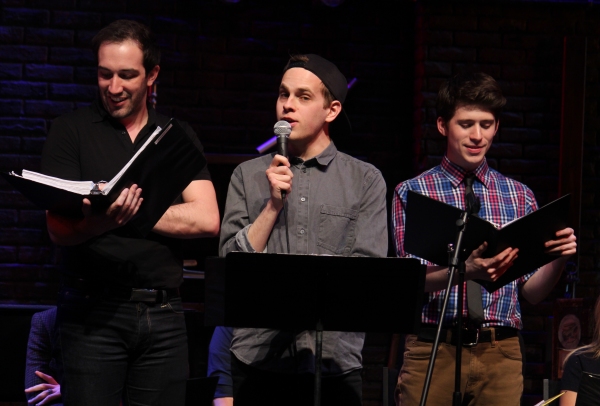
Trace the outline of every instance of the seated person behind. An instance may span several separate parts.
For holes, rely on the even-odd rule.
[[[600,296],[596,302],[594,310],[594,317],[595,323],[593,337],[593,341],[589,344],[575,350],[565,358],[563,375],[561,381],[561,390],[565,391],[564,395],[560,397],[560,406],[575,406],[583,371],[596,374],[600,374]]]
[[[208,364],[207,376],[211,377],[216,376],[219,378],[214,396],[213,406],[233,406],[233,380],[231,374],[231,356],[230,347],[233,334],[233,328],[229,327],[217,326],[215,329],[209,345]]]
[[[26,394],[29,404],[42,405],[59,405],[61,397],[60,384],[62,376],[62,366],[60,362],[60,354],[58,344],[57,332],[55,328],[56,306],[47,310],[33,314],[27,348],[25,379]]]

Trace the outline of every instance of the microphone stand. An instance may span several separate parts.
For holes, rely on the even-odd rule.
[[[458,269],[458,286],[460,290],[458,294],[457,315],[456,353],[455,376],[455,389],[453,393],[453,406],[460,406],[462,395],[460,391],[460,385],[462,358],[462,317],[464,298],[464,291],[465,263],[460,260],[464,235],[470,214],[474,214],[472,208],[468,207],[456,222],[457,228],[457,232],[454,245],[449,245],[448,254],[449,255],[448,268],[449,277],[438,326],[430,357],[424,385],[421,398],[420,406],[425,406],[437,353],[441,332],[443,322],[446,312],[451,289],[456,270]]]
[[[321,395],[322,387],[321,389],[322,373],[322,352],[323,332],[323,328],[322,324],[321,319],[318,319],[316,327],[316,337],[315,344],[316,342],[315,367],[314,387],[313,394],[313,406],[321,406]]]

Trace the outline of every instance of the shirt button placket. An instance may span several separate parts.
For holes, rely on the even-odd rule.
[[[301,254],[308,254],[308,206],[306,203],[308,199],[307,194],[309,189],[308,184],[307,168],[302,164],[300,168],[300,171],[298,179],[298,187],[299,199],[297,216],[298,226],[298,239],[297,252]]]

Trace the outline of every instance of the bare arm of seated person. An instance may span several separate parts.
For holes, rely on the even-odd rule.
[[[217,398],[213,399],[213,406],[233,406],[233,397],[226,397],[222,398]]]
[[[46,217],[48,230],[51,240],[58,245],[75,245],[80,244],[92,238],[124,225],[136,214],[143,201],[141,194],[142,190],[135,185],[133,185],[129,188],[124,189],[116,200],[103,212],[96,212],[92,210],[92,206],[90,200],[84,198],[82,204],[83,218],[73,218],[60,215],[50,211],[46,211]]]
[[[576,252],[576,239],[573,229],[567,228],[556,232],[557,240],[550,240],[545,243],[547,253],[558,256],[558,258],[540,268],[523,286],[523,295],[530,302],[535,304],[544,299],[559,279],[567,259]],[[506,272],[518,257],[518,249],[508,248],[491,258],[482,258],[488,244],[484,242],[480,247],[473,251],[465,263],[466,267],[465,280],[472,280],[477,279],[491,281],[495,281]],[[427,271],[425,290],[429,292],[442,290],[447,287],[448,275],[448,268],[439,266],[428,266]],[[459,280],[456,276],[454,284]]]
[[[30,387],[24,390],[27,393],[41,391],[38,395],[28,401],[28,403],[41,406],[48,404],[53,401],[61,397],[61,387],[53,377],[49,375],[43,373],[39,371],[36,371],[35,374],[42,379],[47,382]]]
[[[197,180],[191,182],[182,193],[183,203],[171,206],[165,213],[153,228],[153,232],[169,237],[182,238],[212,237],[218,235],[220,226],[220,220],[218,207],[216,199],[216,194],[212,182],[208,180]]]
[[[292,180],[293,175],[290,169],[290,165],[288,159],[280,155],[276,154],[266,172],[266,176],[269,182],[271,195],[269,200],[263,210],[252,224],[248,230],[248,239],[253,248],[258,252],[262,252],[265,248],[273,227],[283,206],[283,202],[281,192],[285,191],[288,196],[291,192]]]
[[[577,393],[572,391],[566,390],[564,394],[559,399],[559,405],[562,406],[575,406],[576,403]]]

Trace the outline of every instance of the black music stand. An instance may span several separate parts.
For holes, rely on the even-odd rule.
[[[205,326],[223,325],[233,327],[266,328],[295,331],[317,330],[317,346],[315,380],[315,405],[320,403],[320,353],[319,336],[322,331],[346,331],[408,333],[417,333],[420,324],[425,280],[425,268],[417,259],[399,258],[380,258],[250,253],[233,252],[222,258],[207,258],[205,270]]]

